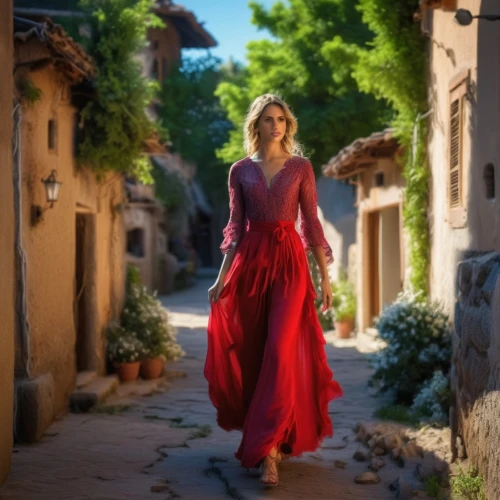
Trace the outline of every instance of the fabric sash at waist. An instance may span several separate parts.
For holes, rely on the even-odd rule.
[[[276,238],[280,243],[291,232],[295,230],[295,221],[287,221],[280,220],[276,221],[249,221],[248,232],[268,232],[273,233],[276,237]]]

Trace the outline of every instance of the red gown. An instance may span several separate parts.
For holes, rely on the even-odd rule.
[[[313,246],[323,246],[329,264],[333,261],[331,249],[325,239],[317,214],[317,200],[314,174],[310,162],[303,157],[291,157],[274,177],[269,188],[260,166],[247,157],[232,165],[229,175],[230,219],[225,229],[221,251],[225,253],[236,247],[236,254],[225,280],[225,286],[218,301],[211,306],[208,328],[208,349],[204,372],[209,384],[209,396],[217,411],[217,425],[228,431],[238,429],[244,432],[236,456],[244,467],[255,467],[276,443],[282,451],[292,456],[315,450],[324,437],[334,434],[328,412],[328,402],[343,394],[327,363],[324,347],[325,342],[314,305],[316,294],[311,280],[306,254]],[[300,234],[294,229],[298,214],[300,218]]]

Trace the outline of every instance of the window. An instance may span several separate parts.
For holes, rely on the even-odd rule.
[[[137,228],[127,232],[127,245],[126,249],[127,253],[136,257],[141,258],[145,257],[144,244],[144,230],[140,228]]]
[[[152,65],[151,76],[154,79],[158,79],[159,73],[159,63],[157,59],[155,58],[153,61]]]
[[[465,176],[464,169],[465,168],[464,153],[466,123],[467,118],[465,111],[468,80],[469,72],[462,72],[462,73],[451,82],[450,89],[449,116],[448,163],[447,171],[449,223],[454,227],[464,227],[466,222]]]
[[[169,67],[167,59],[164,57],[162,57],[162,80],[164,80],[168,77],[169,71]]]
[[[449,189],[450,193],[450,207],[452,208],[460,206],[461,200],[461,181],[462,159],[462,98],[457,98],[451,103],[450,124],[450,162],[449,179],[450,185]]]
[[[375,186],[378,187],[383,187],[385,183],[384,172],[377,172],[374,177],[375,179]]]
[[[484,168],[483,173],[483,177],[485,185],[485,195],[488,200],[495,200],[495,175],[494,164],[488,163]]]
[[[52,119],[48,121],[48,149],[51,151],[56,151],[57,149],[57,121],[54,119]]]

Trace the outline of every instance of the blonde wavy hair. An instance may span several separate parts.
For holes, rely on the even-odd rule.
[[[287,104],[278,96],[274,94],[264,94],[256,98],[250,106],[245,118],[244,127],[244,148],[248,156],[252,156],[258,151],[260,144],[260,139],[257,128],[257,124],[264,110],[268,105],[273,104],[278,106],[283,110],[286,121],[286,128],[285,135],[281,141],[282,151],[290,155],[303,155],[302,147],[295,139],[295,135],[297,131],[298,127],[297,119],[290,110]]]

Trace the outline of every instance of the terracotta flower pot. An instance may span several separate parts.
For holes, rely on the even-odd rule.
[[[114,365],[116,371],[119,377],[121,382],[133,381],[137,379],[139,374],[140,364],[140,360],[135,362],[115,362]]]
[[[340,321],[336,321],[335,324],[335,329],[337,338],[340,338],[345,339],[350,338],[352,332],[354,327],[354,320],[350,318]]]
[[[159,378],[163,372],[165,363],[162,357],[158,357],[151,359],[146,359],[142,360],[140,368],[140,374],[141,378],[146,380]]]

